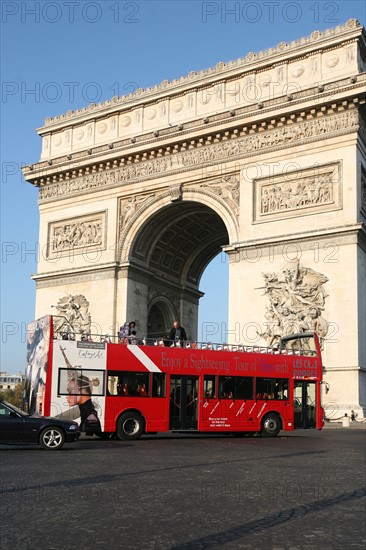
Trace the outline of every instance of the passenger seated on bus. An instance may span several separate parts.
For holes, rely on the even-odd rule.
[[[118,383],[117,386],[117,391],[118,395],[129,395],[129,393],[128,388],[126,383],[122,384],[123,383]]]
[[[196,342],[192,342],[191,344],[191,348],[193,349],[197,349],[197,343]]]
[[[145,384],[142,384],[137,386],[136,391],[137,395],[142,396],[147,396],[146,388]]]

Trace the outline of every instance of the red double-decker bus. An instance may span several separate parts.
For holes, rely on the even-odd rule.
[[[63,339],[53,332],[52,316],[47,316],[33,323],[29,333],[25,401],[30,413],[80,420],[81,431],[105,437],[115,433],[119,439],[138,439],[141,435],[162,432],[228,432],[236,435],[259,433],[266,437],[276,436],[281,430],[291,431],[297,428],[323,428],[323,410],[321,405],[322,363],[318,337],[313,333],[301,333],[282,338],[279,346],[271,348],[238,345],[185,343],[185,347],[166,346],[167,342],[119,343],[80,340],[77,335]]]

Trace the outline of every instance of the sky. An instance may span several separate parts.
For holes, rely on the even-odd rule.
[[[37,190],[22,179],[21,166],[40,160],[41,140],[34,129],[43,125],[45,119],[120,95],[125,95],[139,88],[147,87],[216,65],[219,61],[228,61],[286,42],[341,24],[352,16],[365,25],[366,7],[364,0],[328,1],[203,1],[107,0],[101,1],[75,0],[1,1],[1,229],[1,370],[16,372],[25,370],[26,325],[34,318],[35,302],[35,284],[30,277],[37,272],[37,249],[39,222]],[[204,339],[206,328],[227,323],[228,264],[224,254],[219,254],[207,268],[201,281],[201,290],[206,293],[200,304],[199,337]]]

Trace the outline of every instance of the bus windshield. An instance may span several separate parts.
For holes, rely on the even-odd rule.
[[[295,353],[300,355],[304,355],[317,356],[317,349],[316,347],[314,333],[301,333],[299,334],[295,334],[281,338],[280,343],[280,349],[291,353]]]

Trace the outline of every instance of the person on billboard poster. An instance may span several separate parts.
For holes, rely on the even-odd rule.
[[[59,346],[67,367],[67,385],[66,389],[67,393],[67,401],[72,411],[77,406],[80,413],[80,431],[84,432],[88,435],[101,435],[101,426],[97,411],[91,398],[93,386],[98,386],[100,382],[98,378],[90,378],[77,369],[77,367],[73,367],[70,362],[65,353],[65,348]]]
[[[28,332],[27,353],[27,364],[25,386],[25,394],[28,404],[28,411],[30,415],[41,415],[43,412],[43,402],[47,370],[48,342],[46,335],[44,331],[44,327],[38,325],[38,322],[36,328]]]
[[[92,388],[94,384],[94,380],[90,380],[87,376],[77,373],[74,369],[75,375],[70,375],[67,386],[67,401],[70,407],[74,407],[76,404],[79,408],[81,421],[80,422],[80,431],[84,432],[88,435],[99,434],[101,433],[101,426],[97,411],[95,408],[91,398],[92,392]]]

